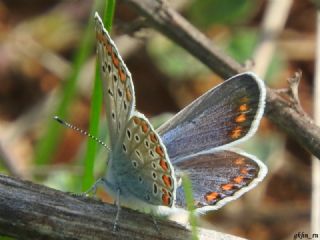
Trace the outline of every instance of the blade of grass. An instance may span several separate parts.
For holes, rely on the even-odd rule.
[[[51,115],[57,115],[62,118],[65,119],[67,115],[67,110],[72,102],[75,96],[76,83],[78,79],[80,71],[82,67],[89,55],[92,49],[93,43],[92,31],[93,27],[93,21],[90,21],[81,39],[79,46],[79,50],[75,54],[73,61],[72,67],[72,71],[69,76],[63,88],[60,99],[61,99],[55,112],[56,113]],[[48,126],[47,131],[38,144],[36,148],[35,157],[35,162],[37,165],[49,163],[57,146],[58,141],[62,130],[61,126],[51,119],[50,119],[47,125]]]
[[[92,99],[92,103],[90,113],[89,131],[93,136],[98,136],[99,128],[100,113],[101,111],[103,100],[102,81],[101,83],[100,74],[99,64],[97,61],[96,64],[95,79]],[[84,171],[82,181],[82,190],[84,191],[88,189],[93,185],[94,179],[94,161],[96,157],[97,149],[97,142],[89,139],[88,141],[86,153],[84,159],[84,166],[85,164]],[[106,28],[110,33],[111,30],[112,22],[114,13],[115,5],[115,0],[108,0],[105,5],[103,21]]]
[[[191,182],[189,178],[186,174],[183,174],[182,177],[182,185],[184,190],[186,203],[187,204],[187,208],[189,212],[189,222],[191,227],[192,237],[193,240],[198,240],[197,220],[197,219],[194,212],[195,207],[194,206],[194,201],[193,197],[192,186]]]

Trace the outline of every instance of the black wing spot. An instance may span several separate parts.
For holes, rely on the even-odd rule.
[[[126,152],[127,152],[127,149],[124,143],[122,146],[123,147],[123,151]]]
[[[157,166],[156,166],[155,162],[152,162],[152,166],[155,170]]]
[[[122,91],[118,88],[118,94],[121,98],[123,95]]]
[[[135,139],[138,143],[140,141],[140,137],[136,134],[135,135]]]
[[[138,165],[136,161],[132,161],[132,164],[134,168],[137,168]]]
[[[114,82],[118,82],[116,81],[118,80],[116,75],[114,74],[113,76]]]
[[[114,96],[113,93],[110,88],[108,90],[108,94],[113,97]]]
[[[131,132],[128,128],[126,132],[127,134],[127,136],[130,141],[131,138]]]
[[[152,172],[152,175],[153,179],[156,179],[157,177],[156,173],[154,172]]]
[[[154,157],[154,153],[151,149],[149,152],[150,156]]]
[[[141,153],[137,150],[135,151],[138,158],[141,159]]]
[[[153,192],[155,196],[158,192],[158,188],[155,182],[153,185]]]

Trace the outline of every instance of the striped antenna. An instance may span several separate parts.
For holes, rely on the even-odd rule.
[[[59,123],[66,127],[76,131],[83,135],[84,135],[94,140],[106,148],[110,151],[112,150],[107,145],[107,144],[102,141],[95,136],[94,136],[87,132],[67,122],[63,120],[57,116],[54,116],[54,119]]]

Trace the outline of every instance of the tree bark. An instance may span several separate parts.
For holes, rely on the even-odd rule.
[[[123,207],[120,213],[119,228],[118,232],[113,232],[114,221],[117,210],[116,206],[104,203],[91,198],[75,196],[69,193],[66,193],[27,181],[24,181],[10,177],[0,175],[0,235],[14,237],[18,239],[106,239],[179,239],[183,240],[192,238],[189,230],[175,222],[156,218],[160,232],[158,232],[150,215],[143,214]],[[240,240],[241,238],[209,230],[200,229],[199,233],[200,239],[235,240]]]

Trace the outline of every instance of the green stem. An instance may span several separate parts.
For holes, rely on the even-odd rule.
[[[92,103],[90,113],[90,118],[89,131],[93,136],[98,136],[99,130],[100,114],[103,102],[103,98],[102,83],[100,77],[100,71],[99,64],[97,61],[96,64],[95,79],[92,99]],[[89,138],[87,146],[87,150],[84,159],[84,164],[85,166],[82,181],[82,190],[84,191],[88,189],[93,185],[94,179],[94,161],[96,157],[97,149],[97,145],[98,143],[90,139]],[[114,13],[115,5],[115,0],[108,0],[105,7],[103,21],[106,28],[110,33]]]
[[[190,180],[187,175],[184,174],[182,177],[182,185],[184,190],[186,203],[187,204],[187,208],[189,212],[189,222],[191,227],[192,235],[192,239],[194,240],[198,240],[197,220],[194,212],[195,207],[194,206],[194,202],[192,190],[192,185]]]

